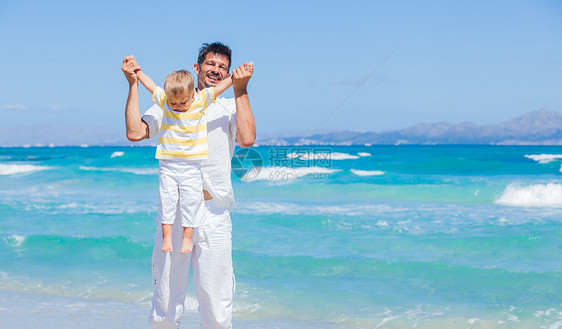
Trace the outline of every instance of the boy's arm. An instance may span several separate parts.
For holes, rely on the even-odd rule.
[[[230,74],[228,77],[222,80],[215,86],[214,87],[214,94],[215,98],[216,98],[225,91],[233,84],[232,77]]]
[[[236,78],[241,79],[246,79],[245,83],[246,85],[253,72],[253,64],[251,61],[250,63],[246,63],[240,66],[240,67],[233,71],[233,73],[226,78],[220,81],[214,88],[215,99],[216,98],[231,86],[233,85],[233,80],[232,75],[236,74]]]
[[[138,64],[134,61],[134,57],[130,56],[123,59],[122,69],[129,83],[128,97],[126,103],[125,111],[126,127],[126,133],[128,141],[137,142],[146,139],[149,135],[148,125],[141,119],[139,106],[138,85],[138,78],[136,73],[135,75],[135,70],[139,69]]]
[[[156,89],[158,87],[157,86],[151,78],[149,77],[143,72],[139,69],[137,72],[138,79],[143,85],[151,94],[152,95]]]

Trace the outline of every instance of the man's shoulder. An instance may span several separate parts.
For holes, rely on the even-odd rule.
[[[230,114],[231,115],[235,114],[236,110],[236,106],[235,99],[233,98],[228,98],[220,97],[215,100],[215,102],[209,108],[209,110],[213,111],[217,111],[226,112]]]
[[[145,116],[150,116],[155,117],[157,118],[162,116],[163,115],[163,111],[161,107],[156,104],[154,104],[143,114],[143,118]]]
[[[145,122],[148,126],[149,130],[149,139],[156,137],[159,133],[161,123],[163,119],[163,110],[157,105],[155,104],[151,107],[142,115],[141,120]]]
[[[219,103],[225,105],[232,106],[230,107],[235,107],[235,100],[234,98],[230,98],[220,97],[216,99],[216,103]]]

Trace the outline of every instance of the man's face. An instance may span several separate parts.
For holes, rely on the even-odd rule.
[[[198,63],[194,64],[194,70],[198,76],[198,88],[208,88],[216,85],[220,81],[227,77],[228,77],[228,72],[229,62],[228,58],[224,55],[212,53],[208,53],[205,59],[201,65],[197,64]]]

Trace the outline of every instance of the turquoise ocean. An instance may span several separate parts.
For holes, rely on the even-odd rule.
[[[234,267],[237,282],[234,311],[234,326],[243,328],[562,328],[562,147],[534,146],[368,146],[262,146],[236,151],[232,178],[237,203],[232,210]],[[153,147],[50,147],[0,148],[0,328],[146,328],[151,296],[151,257],[158,201],[158,166]],[[182,328],[197,327],[197,306],[193,288],[190,284]]]

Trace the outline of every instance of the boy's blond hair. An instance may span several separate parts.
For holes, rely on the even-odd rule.
[[[187,70],[181,70],[170,73],[166,78],[164,84],[164,90],[166,94],[178,98],[188,95],[189,97],[193,94],[194,90],[194,81],[192,76]]]

